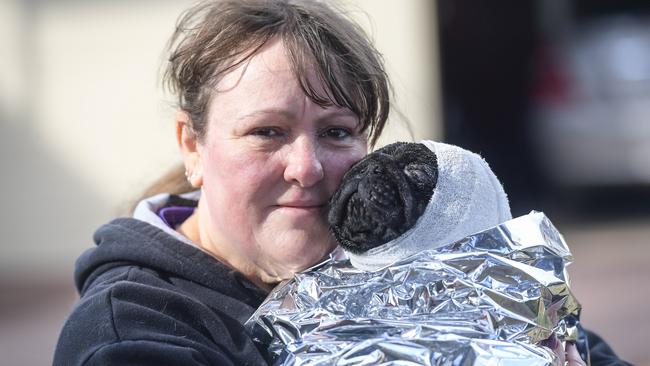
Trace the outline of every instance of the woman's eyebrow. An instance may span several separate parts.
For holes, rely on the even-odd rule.
[[[353,123],[355,128],[359,127],[362,123],[356,113],[348,109],[340,108],[335,110],[329,111],[324,114],[317,117],[316,123],[321,126],[327,125],[332,122],[338,123],[342,123],[347,126],[352,127],[351,125],[348,126],[348,123]]]
[[[268,115],[277,115],[282,116],[288,119],[295,119],[295,114],[289,110],[278,108],[267,108],[250,112],[236,118],[236,121],[241,121],[252,118],[257,117]],[[346,108],[338,108],[330,111],[327,111],[323,114],[317,117],[319,121],[335,117],[345,117],[358,118],[358,116],[352,111]]]
[[[268,115],[280,115],[287,118],[293,118],[294,114],[287,110],[275,108],[270,108],[266,109],[256,110],[245,114],[236,118],[236,121],[240,121],[256,117]]]
[[[337,108],[337,109],[330,111],[332,112],[327,112],[323,115],[318,118],[320,119],[324,118],[339,117],[349,117],[358,118],[358,117],[352,110],[345,108]]]

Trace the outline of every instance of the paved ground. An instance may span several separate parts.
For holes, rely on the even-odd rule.
[[[575,261],[570,268],[573,289],[583,305],[583,323],[590,329],[602,335],[613,347],[621,357],[636,365],[650,366],[650,353],[646,333],[650,328],[650,253],[650,216],[623,221],[603,221],[567,224],[556,223],[574,253]],[[0,285],[3,295],[0,301],[0,364],[16,366],[51,365],[51,357],[58,333],[68,311],[75,298],[69,275],[50,277],[46,283],[16,284],[5,278]]]
[[[574,292],[583,305],[582,320],[585,326],[603,336],[621,357],[636,365],[650,366],[650,351],[647,334],[650,328],[650,218],[628,222],[592,224],[572,227],[560,228],[575,257],[575,261],[569,268]]]

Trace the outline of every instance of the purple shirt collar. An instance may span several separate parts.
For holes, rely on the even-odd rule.
[[[167,207],[164,207],[159,210],[157,214],[164,222],[168,226],[173,229],[175,229],[187,219],[191,215],[192,215],[195,209],[194,207],[180,206],[171,206]]]

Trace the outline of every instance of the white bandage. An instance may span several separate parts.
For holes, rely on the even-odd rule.
[[[436,154],[438,166],[438,178],[434,193],[423,215],[418,220],[413,228],[394,240],[361,254],[347,253],[353,266],[360,269],[370,271],[379,269],[423,250],[431,249],[460,240],[465,237],[500,224],[512,218],[507,197],[501,184],[483,158],[476,154],[456,146],[427,140],[420,141]]]

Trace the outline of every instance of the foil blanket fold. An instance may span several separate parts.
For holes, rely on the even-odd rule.
[[[275,364],[294,365],[554,365],[560,362],[550,348],[542,345],[549,339],[572,341],[578,336],[577,321],[581,307],[570,290],[566,267],[573,259],[561,235],[543,213],[532,212],[435,250],[424,251],[374,272],[365,272],[353,268],[342,252],[335,252],[329,260],[299,274],[275,288],[246,324],[254,339],[269,350],[270,357]]]

